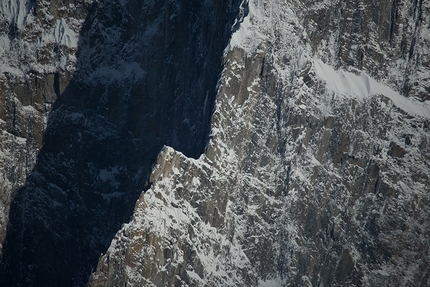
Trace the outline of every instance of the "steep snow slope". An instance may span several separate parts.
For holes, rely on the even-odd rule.
[[[370,77],[365,73],[360,71],[358,75],[340,70],[338,71],[318,60],[314,62],[316,75],[325,81],[329,88],[337,94],[339,94],[363,100],[373,96],[382,95],[390,99],[395,106],[411,115],[426,118],[430,118],[430,101],[421,101],[414,99],[410,99],[406,98],[395,91],[384,85],[379,83]]]
[[[356,15],[350,1],[319,1],[310,3],[278,0],[269,1],[252,0],[242,2],[244,15],[225,52],[224,65],[211,124],[211,139],[204,154],[198,159],[191,159],[169,147],[163,149],[152,172],[150,189],[142,193],[136,205],[132,220],[119,231],[90,279],[90,286],[351,286],[426,286],[430,284],[430,260],[428,239],[430,235],[429,209],[430,193],[430,122],[427,86],[429,71],[427,64],[428,22],[430,11],[424,2],[382,1],[378,10],[368,1],[359,1]],[[392,11],[391,22],[375,22],[386,11]],[[361,41],[367,53],[355,54],[357,41]],[[399,52],[398,39],[404,40]],[[408,34],[413,26],[413,40]],[[355,33],[341,34],[349,29]],[[373,27],[374,33],[364,27]],[[409,19],[415,20],[407,27]]]

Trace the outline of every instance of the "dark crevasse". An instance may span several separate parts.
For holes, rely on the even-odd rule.
[[[136,0],[124,1],[106,0],[92,6],[81,32],[77,57],[77,69],[68,87],[60,94],[60,88],[55,89],[59,96],[50,115],[48,125],[35,167],[22,188],[17,193],[11,207],[9,224],[3,251],[0,273],[0,286],[84,286],[101,253],[105,252],[111,239],[124,222],[128,221],[140,192],[145,188],[151,166],[163,145],[169,145],[191,157],[198,157],[203,151],[209,136],[210,122],[218,78],[222,68],[221,57],[231,33],[231,28],[238,13],[240,1],[150,1]],[[56,82],[61,82],[62,73],[58,73]]]

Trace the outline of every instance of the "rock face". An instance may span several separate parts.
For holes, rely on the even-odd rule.
[[[357,7],[349,1],[328,1],[307,3],[296,1],[244,1],[249,12],[233,35],[224,55],[224,67],[216,100],[216,108],[211,123],[211,139],[203,155],[194,160],[169,147],[163,148],[151,175],[152,187],[141,195],[136,205],[132,220],[117,233],[108,250],[99,260],[98,268],[91,276],[89,286],[400,286],[429,286],[429,250],[430,148],[428,86],[428,73],[429,9],[424,2],[381,2],[377,7],[369,1],[360,1]]]
[[[307,9],[297,9],[297,13],[302,20],[313,51],[323,61],[336,67],[354,68],[368,72],[377,80],[387,83],[407,97],[416,97],[422,100],[429,100],[430,88],[430,80],[428,76],[428,72],[430,65],[429,44],[429,22],[428,15],[430,7],[426,1],[369,1],[314,1],[310,3],[303,1],[302,5],[306,5]]]
[[[164,144],[168,144],[184,152],[187,156],[198,157],[203,151],[207,141],[217,82],[222,69],[221,60],[238,8],[238,2],[220,3],[213,1],[107,1],[69,1],[10,1],[2,6],[5,16],[4,25],[16,32],[18,50],[3,51],[3,59],[9,66],[4,69],[4,110],[5,142],[3,173],[6,178],[2,192],[2,240],[8,220],[7,236],[4,242],[0,280],[2,286],[83,286],[101,253],[105,252],[112,238],[124,222],[128,222],[141,191],[146,188],[151,167]],[[8,219],[8,211],[12,196],[14,198]]]
[[[430,178],[430,42],[430,5],[425,1],[287,1],[283,0],[205,1],[167,1],[111,0],[78,5],[72,0],[63,7],[56,2],[32,1],[18,9],[2,4],[3,11],[27,11],[26,17],[5,18],[3,27],[10,35],[29,30],[32,17],[51,22],[53,40],[55,57],[33,58],[31,49],[2,52],[4,63],[23,63],[24,56],[30,58],[29,65],[3,71],[4,98],[2,154],[3,167],[2,222],[9,222],[2,257],[0,283],[9,286],[81,286],[89,280],[90,286],[430,286]],[[22,34],[15,43],[33,43]],[[19,160],[14,172],[6,167]],[[33,36],[38,44],[44,36]],[[14,195],[9,218],[8,205]]]
[[[28,176],[35,165],[37,154],[42,144],[48,116],[56,99],[70,81],[75,68],[78,32],[87,14],[88,3],[71,1],[57,1],[28,1],[13,0],[1,2],[0,8],[0,132],[0,245],[4,241],[10,205],[13,196],[19,187],[23,186]]]

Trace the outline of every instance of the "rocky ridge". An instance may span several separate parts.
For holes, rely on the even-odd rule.
[[[0,243],[5,242],[0,271],[0,286],[83,286],[101,253],[96,270],[90,276],[88,286],[290,286],[346,286],[428,286],[429,282],[429,196],[430,192],[429,31],[430,6],[426,1],[294,1],[274,0],[224,1],[153,1],[125,0],[75,1],[13,0],[0,3],[0,126],[2,130],[0,137]]]
[[[382,1],[377,8],[372,1],[321,1],[309,3],[298,1],[251,1],[242,3],[248,11],[225,51],[224,65],[211,124],[211,139],[203,155],[193,160],[167,146],[161,151],[151,176],[152,187],[142,194],[136,205],[132,220],[118,232],[105,255],[100,258],[97,269],[91,276],[89,286],[291,286],[429,286],[429,176],[430,172],[428,79],[428,22],[430,11],[425,1]]]

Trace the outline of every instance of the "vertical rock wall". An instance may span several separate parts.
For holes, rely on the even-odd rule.
[[[419,82],[415,89],[402,89],[405,78],[422,78],[429,72],[425,65],[413,71],[408,68],[413,58],[429,54],[425,47],[413,51],[411,59],[396,54],[399,46],[389,44],[404,36],[409,47],[413,41],[396,26],[415,18],[412,26],[425,32],[429,11],[422,9],[422,3],[381,2],[381,10],[362,0],[356,10],[354,1],[323,1],[308,3],[296,1],[243,1],[249,12],[233,35],[224,57],[224,67],[216,100],[216,109],[211,121],[211,139],[204,154],[198,159],[191,159],[169,147],[165,148],[159,156],[151,176],[152,187],[140,196],[131,221],[118,232],[106,253],[100,257],[97,269],[90,277],[90,286],[366,286],[426,286],[430,284],[429,261],[429,160],[430,120],[429,103],[422,93],[428,82]],[[371,47],[362,57],[354,51],[358,40]],[[376,43],[361,38],[373,32],[383,37]],[[427,43],[430,34],[422,32],[413,45]],[[378,18],[379,13],[389,13],[391,22]],[[376,26],[376,30],[368,30],[359,19]],[[320,32],[314,30],[312,20],[321,26]],[[371,49],[377,50],[381,55],[372,57]],[[421,10],[423,14],[417,18],[415,11]]]
[[[394,1],[313,1],[309,3],[301,1],[300,5],[304,8],[297,11],[302,19],[313,50],[322,60],[336,67],[354,68],[368,72],[377,79],[386,82],[404,95],[416,97],[424,101],[429,99],[430,85],[428,74],[430,60],[428,35],[429,31],[429,21],[428,17],[430,5],[427,1],[408,1],[396,0]]]
[[[221,69],[221,58],[238,6],[235,2],[193,1],[107,1],[96,1],[82,9],[85,21],[77,20],[72,12],[81,4],[74,3],[39,1],[28,2],[28,13],[55,23],[54,43],[46,49],[59,57],[47,55],[46,61],[55,61],[45,80],[24,79],[23,84],[35,90],[36,85],[42,85],[52,106],[44,112],[44,126],[34,131],[40,141],[34,147],[32,164],[21,176],[19,181],[12,179],[17,187],[22,186],[16,193],[11,208],[1,267],[0,283],[10,286],[22,285],[41,286],[82,286],[86,281],[100,254],[105,251],[121,224],[128,221],[138,196],[148,183],[149,171],[160,149],[166,143],[179,149],[189,156],[196,157],[202,152],[208,139],[209,125],[217,83]],[[79,37],[72,38],[67,21],[78,21],[80,26]],[[75,44],[73,53],[61,45],[62,41]],[[36,51],[35,66],[40,65],[42,49]],[[42,43],[45,39],[43,35],[34,40]],[[10,193],[5,203],[5,209],[12,198]],[[20,97],[27,100],[29,95],[23,92]]]
[[[89,286],[346,286],[429,286],[429,160],[429,4],[425,1],[236,1],[69,1],[18,0],[1,2],[0,152],[0,241],[5,237],[0,272],[1,286],[83,286],[90,275]],[[101,253],[96,270],[89,275]]]
[[[43,135],[46,129],[48,115],[59,94],[64,91],[71,79],[76,65],[76,59],[75,54],[78,47],[78,34],[90,6],[90,1],[82,1],[78,3],[74,1],[57,1],[13,0],[1,2],[0,7],[0,131],[0,244],[5,240],[10,204],[17,190],[25,184],[26,178],[31,172],[35,164],[37,155],[43,143]]]

